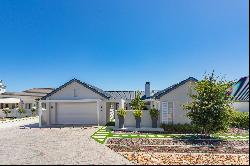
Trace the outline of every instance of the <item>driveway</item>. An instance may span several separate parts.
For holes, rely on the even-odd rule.
[[[123,164],[130,164],[132,163],[107,147],[96,142],[89,137],[98,129],[93,127],[88,127],[87,129],[81,128],[46,128],[41,129],[37,127],[39,125],[36,123],[28,126],[31,126],[31,128],[28,127],[24,128],[19,125],[14,127],[0,128],[0,140],[1,144],[0,149],[0,158],[1,164],[52,164],[50,165],[59,164],[108,164],[112,165]]]

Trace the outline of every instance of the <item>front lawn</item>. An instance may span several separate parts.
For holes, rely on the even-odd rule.
[[[109,128],[105,126],[106,127],[102,127],[91,136],[93,139],[102,144],[104,144],[107,139],[110,138],[166,138],[185,139],[205,139],[199,135],[193,134],[159,134],[141,133],[125,133],[127,132],[119,133],[115,133]],[[207,139],[211,139],[230,140],[249,140],[249,134],[248,134],[244,133],[246,134],[214,134],[209,138],[205,138]]]

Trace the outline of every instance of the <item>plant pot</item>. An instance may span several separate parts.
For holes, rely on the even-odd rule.
[[[157,128],[157,124],[158,118],[154,117],[153,119],[152,117],[152,128]]]
[[[124,117],[118,116],[119,122],[119,128],[124,128]]]
[[[141,126],[141,117],[134,118],[136,119],[136,128],[140,128]]]

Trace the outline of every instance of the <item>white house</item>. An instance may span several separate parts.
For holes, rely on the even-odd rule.
[[[22,116],[31,116],[31,109],[35,107],[36,107],[36,99],[39,99],[47,94],[53,90],[52,88],[35,88],[27,90],[26,90],[22,92],[5,92],[0,94],[0,118],[3,117],[5,117],[5,115],[2,111],[2,109],[7,108],[8,108],[12,111],[11,112],[8,116],[9,117],[19,117],[18,108],[23,107],[26,111],[26,113]]]
[[[104,91],[94,86],[76,79],[73,79],[41,98],[39,102],[39,126],[46,125],[78,124],[91,125],[104,125],[110,121],[110,115],[112,109],[124,108],[128,110],[128,117],[124,124],[132,127],[135,125],[135,121],[132,115],[130,104],[131,100],[134,99],[136,91]],[[193,83],[198,80],[191,77],[181,82],[161,91],[150,91],[150,82],[146,82],[145,87],[145,91],[141,91],[141,98],[145,101],[146,105],[142,119],[142,127],[151,127],[151,121],[149,113],[149,109],[153,107],[158,108],[160,111],[159,123],[186,123],[190,121],[186,116],[183,110],[182,105],[190,100],[188,93],[191,92]],[[118,121],[116,117],[116,126]]]

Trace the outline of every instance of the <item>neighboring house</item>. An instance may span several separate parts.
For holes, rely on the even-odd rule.
[[[25,115],[23,116],[30,116],[31,114],[31,109],[34,107],[36,107],[36,99],[40,99],[42,97],[46,95],[54,89],[51,88],[36,88],[32,89],[26,90],[22,92],[5,92],[1,94],[0,95],[0,117],[5,117],[5,115],[1,110],[5,108],[8,108],[12,110],[11,112],[13,113],[9,114],[9,117],[18,117],[20,116],[18,112],[17,113],[18,108],[22,107],[27,111]]]
[[[234,97],[235,102],[233,103],[233,107],[237,110],[241,112],[249,112],[249,76],[245,77],[243,77],[233,86],[231,95]]]
[[[41,98],[39,102],[39,125],[74,124],[97,125],[104,125],[110,121],[110,115],[112,109],[124,108],[131,111],[130,101],[135,98],[136,91],[104,91],[94,86],[76,79],[73,79]],[[145,101],[146,105],[142,121],[142,127],[151,127],[151,121],[149,113],[149,109],[154,107],[159,109],[161,113],[159,119],[159,123],[188,123],[189,119],[186,117],[185,112],[181,106],[191,100],[187,94],[192,92],[192,85],[197,80],[191,77],[162,91],[150,91],[150,82],[146,82],[145,87],[145,91],[141,91],[141,98]],[[133,127],[135,122],[132,112],[126,116],[128,120],[124,124]],[[41,105],[45,103],[44,110]],[[117,124],[117,117],[116,119],[116,126]]]

